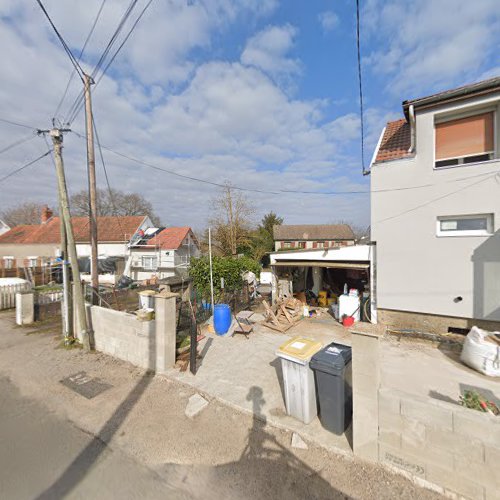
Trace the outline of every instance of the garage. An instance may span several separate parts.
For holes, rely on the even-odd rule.
[[[376,323],[376,307],[374,279],[375,273],[374,259],[375,245],[355,245],[341,248],[307,249],[274,252],[270,256],[270,262],[273,275],[273,303],[280,298],[294,296],[309,306],[327,308],[340,320],[338,304],[342,295],[349,295],[353,297],[359,297],[359,320]]]

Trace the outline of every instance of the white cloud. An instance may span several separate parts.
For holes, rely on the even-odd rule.
[[[297,31],[295,27],[288,24],[283,26],[270,26],[255,35],[249,39],[241,56],[242,64],[254,66],[261,69],[272,77],[279,80],[283,78],[287,79],[291,76],[299,73],[301,68],[299,61],[291,58],[288,55],[293,46]]]
[[[339,25],[339,19],[336,13],[332,11],[324,11],[318,15],[318,19],[324,32],[326,33],[331,31]]]
[[[418,2],[393,0],[369,0],[362,14],[363,25],[365,29],[365,46],[381,46],[368,54],[366,60],[371,66],[374,72],[390,79],[388,87],[393,92],[399,94],[405,93],[405,97],[414,97],[423,92],[439,88],[445,88],[472,80],[495,52],[498,45],[498,34],[500,27],[500,13],[497,0],[479,0],[472,2],[449,0],[434,1],[424,0]]]
[[[226,14],[223,21],[212,21],[202,37],[198,34],[184,35],[182,44],[159,48],[157,58],[150,56],[149,40],[163,31],[156,19],[145,18],[141,29],[148,35],[143,39],[134,35],[124,49],[123,57],[94,91],[94,110],[100,138],[104,145],[163,168],[214,182],[229,180],[235,184],[255,189],[275,190],[284,189],[314,191],[329,188],[358,190],[367,188],[367,179],[349,180],[351,165],[344,153],[345,145],[352,141],[354,127],[349,116],[332,123],[324,120],[326,101],[293,99],[258,65],[235,62],[210,61],[192,66],[190,47],[212,44],[214,33],[225,23],[231,23],[242,9],[255,8],[254,15],[262,15],[276,3],[241,0],[237,13],[233,3],[220,0],[202,3]],[[4,52],[0,98],[1,117],[47,128],[70,72],[70,63],[36,9],[14,2],[7,18],[0,16],[0,39]],[[118,189],[140,192],[150,200],[166,224],[190,224],[199,228],[206,223],[210,198],[217,192],[214,187],[186,180],[136,164],[113,154],[105,149],[104,153],[112,186]],[[271,195],[251,193],[260,215],[273,209],[291,223],[329,222],[334,214],[340,218],[352,217],[356,222],[367,221],[368,197],[361,197],[353,208],[349,197],[311,197],[307,195]],[[2,185],[1,210],[22,200],[32,199],[54,205],[56,188],[52,164],[48,158],[9,179]],[[64,151],[69,187],[72,192],[87,188],[85,142],[72,134],[66,134]],[[174,66],[191,65],[182,86],[172,88],[168,82],[150,84],[144,75],[131,69],[135,65],[155,66],[167,54],[174,54],[170,60]],[[40,138],[0,156],[0,176],[44,152],[47,146]],[[74,33],[74,43],[80,46],[99,4],[95,1],[81,23],[74,21],[60,14],[61,31]],[[291,60],[288,55],[293,45],[295,28],[284,27],[285,36],[270,37],[275,55],[280,62]],[[0,123],[1,147],[31,133],[25,130]],[[196,26],[206,26],[196,16],[181,9],[179,16],[194,30]],[[63,110],[71,103],[80,87],[76,78]],[[109,12],[121,12],[121,2],[108,0]],[[84,124],[82,112],[72,127],[82,133]],[[115,25],[103,19],[102,33],[110,34]],[[102,168],[98,165],[98,186],[105,187]],[[153,12],[152,18],[163,17],[167,26],[166,11]],[[98,53],[103,45],[95,44],[88,54]],[[331,133],[342,125],[345,136]],[[161,80],[162,67],[150,81]],[[296,70],[286,62],[282,71]],[[69,2],[78,13],[80,2]]]

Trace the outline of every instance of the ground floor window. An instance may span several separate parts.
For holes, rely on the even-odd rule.
[[[38,257],[28,257],[28,267],[32,268],[36,268],[37,267]]]
[[[5,257],[3,258],[4,266],[5,269],[12,269],[14,266],[14,257],[12,257],[8,256],[10,257]]]
[[[493,214],[480,214],[476,215],[444,216],[438,217],[437,224],[437,236],[474,236],[489,235],[493,233]]]

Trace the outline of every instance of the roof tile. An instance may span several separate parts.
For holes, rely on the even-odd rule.
[[[187,235],[191,231],[191,227],[171,227],[164,229],[156,235],[151,238],[146,244],[148,246],[153,246],[160,245],[161,249],[175,250],[179,248]]]
[[[275,240],[333,240],[337,239],[341,240],[348,239],[355,239],[354,234],[350,226],[346,224],[336,224],[334,225],[275,225],[273,229],[274,237]]]
[[[413,154],[408,152],[411,144],[411,133],[409,123],[404,119],[398,120],[387,123],[377,154],[375,161],[376,163],[409,157]]]

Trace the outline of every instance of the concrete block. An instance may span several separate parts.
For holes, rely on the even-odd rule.
[[[486,443],[500,443],[500,418],[480,412],[475,410],[463,408],[458,408],[454,411],[453,420],[454,432],[463,436],[479,439]]]
[[[409,453],[423,462],[428,466],[436,465],[450,471],[454,471],[454,457],[452,453],[445,449],[435,447],[428,443],[417,444],[415,445],[406,439],[404,434],[402,434],[402,444],[401,446],[402,450]]]
[[[485,500],[500,500],[500,490],[498,489],[491,489],[493,488],[486,487],[485,490]]]
[[[382,389],[380,389],[378,393],[378,401],[379,413],[387,413],[400,414],[400,401],[399,397],[394,395],[391,391]]]
[[[457,473],[470,480],[479,483],[488,488],[500,491],[500,475],[498,472],[498,463],[494,464],[488,464],[474,461],[465,456],[455,456],[455,469]]]
[[[293,448],[307,450],[308,446],[305,442],[300,436],[299,434],[293,432],[291,441],[291,445]]]
[[[401,411],[402,415],[421,421],[427,425],[446,429],[452,431],[453,429],[453,413],[451,409],[442,407],[432,401],[419,400],[408,397],[401,400]]]
[[[423,423],[415,419],[410,418],[402,416],[401,421],[402,427],[401,431],[402,441],[402,445],[417,447],[422,446],[426,443],[426,439],[428,431]]]
[[[418,477],[426,479],[426,466],[425,461],[420,458],[413,456],[410,452],[389,446],[380,444],[379,449],[379,458],[380,462],[385,463],[391,466],[398,468]]]
[[[353,399],[353,450],[356,455],[368,460],[376,461],[378,454],[378,404],[377,399],[369,397],[358,395],[354,392]]]
[[[372,376],[356,372],[353,372],[353,379],[352,384],[353,394],[365,396],[375,399],[377,398],[378,386],[378,382]]]
[[[188,403],[185,410],[185,415],[189,418],[193,418],[203,410],[210,403],[202,397],[202,396],[198,394],[194,394],[189,398]]]
[[[465,436],[461,436],[444,429],[434,428],[430,427],[426,429],[426,442],[435,447],[445,449],[456,455],[468,456],[472,460],[483,463],[485,454],[483,442],[477,439],[472,439]],[[500,463],[500,456],[499,454],[496,464]]]
[[[379,429],[379,443],[390,446],[397,449],[401,448],[401,435],[398,431],[394,430]]]
[[[427,469],[427,480],[443,487],[447,490],[461,496],[472,499],[479,500],[484,498],[484,486],[475,482],[464,478],[462,475],[455,472],[450,472],[450,470],[437,465],[433,465]]]
[[[16,325],[26,325],[34,323],[34,292],[19,292],[15,294],[16,314]]]
[[[485,447],[485,461],[487,465],[492,467],[495,465],[500,467],[500,442],[496,442],[498,447],[493,446],[494,443],[492,441],[491,445],[486,443]]]

